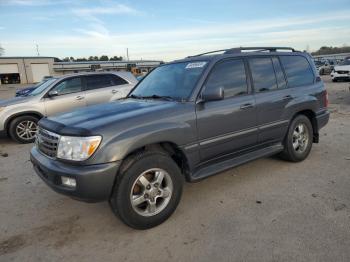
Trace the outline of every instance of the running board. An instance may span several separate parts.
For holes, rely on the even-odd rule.
[[[220,161],[217,163],[204,166],[199,169],[191,175],[190,180],[192,183],[197,181],[216,174],[227,170],[240,165],[251,161],[256,159],[273,155],[283,150],[283,145],[279,144],[278,144],[250,152],[233,158]]]

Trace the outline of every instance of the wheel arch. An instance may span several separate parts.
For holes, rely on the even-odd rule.
[[[130,152],[124,157],[121,165],[120,170],[126,169],[128,167],[129,159],[133,159],[140,153],[146,151],[156,151],[165,153],[170,156],[177,165],[179,168],[187,181],[190,181],[190,169],[188,159],[185,153],[181,150],[179,146],[172,142],[168,141],[160,141],[162,142],[151,143],[135,149]]]
[[[319,135],[318,128],[317,124],[316,115],[314,111],[310,109],[305,109],[300,111],[295,114],[294,115],[292,119],[299,115],[304,115],[310,120],[313,130],[313,143],[318,143],[319,141]]]
[[[23,116],[32,116],[37,118],[40,119],[43,117],[44,117],[40,112],[34,111],[23,111],[25,112],[21,112],[14,114],[7,118],[4,124],[4,131],[5,129],[8,134],[8,131],[10,124],[15,118]]]

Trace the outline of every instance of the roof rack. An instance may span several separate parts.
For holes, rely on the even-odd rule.
[[[240,53],[243,51],[247,51],[266,52],[264,51],[272,52],[276,52],[279,50],[289,50],[293,52],[299,52],[294,49],[295,48],[287,47],[238,47],[236,48],[224,49],[207,52],[191,56],[188,56],[188,58],[206,55],[209,54],[220,52],[224,52],[224,54],[227,54]]]

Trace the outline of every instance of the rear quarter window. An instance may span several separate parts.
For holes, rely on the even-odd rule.
[[[289,87],[296,87],[300,86],[313,84],[314,80],[314,75],[311,68],[309,63],[305,57],[301,56],[280,56],[280,59],[285,71],[287,78]]]

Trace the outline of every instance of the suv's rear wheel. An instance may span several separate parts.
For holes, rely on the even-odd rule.
[[[37,131],[37,123],[39,119],[33,116],[20,116],[11,121],[9,128],[9,134],[11,138],[20,143],[30,143],[34,142],[36,133]]]
[[[137,229],[147,229],[158,225],[165,221],[175,210],[181,198],[183,182],[183,177],[177,165],[167,154],[160,152],[144,152],[130,159],[126,169],[121,171],[117,178],[117,182],[113,191],[110,201],[112,209],[121,219],[126,224]]]
[[[281,153],[281,157],[287,160],[294,162],[298,162],[304,160],[309,154],[312,147],[313,133],[313,129],[310,120],[304,115],[299,115],[293,119],[291,123],[286,137],[284,143],[284,151]]]

